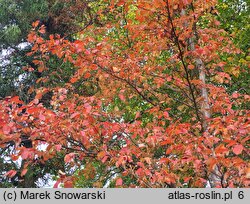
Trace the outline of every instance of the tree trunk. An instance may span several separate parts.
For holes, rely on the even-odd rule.
[[[195,67],[197,70],[199,74],[199,78],[202,83],[202,85],[200,88],[200,92],[202,99],[199,105],[201,114],[202,114],[201,120],[202,130],[203,133],[207,132],[207,125],[208,127],[207,120],[212,117],[211,116],[209,102],[208,92],[206,86],[206,72],[205,65],[201,58],[196,58],[195,61]],[[222,175],[220,173],[217,165],[215,165],[213,171],[214,172],[208,172],[208,176],[209,182],[211,187],[216,187],[216,186],[221,184],[221,177]],[[195,40],[197,40],[198,36],[194,34],[196,34],[196,28],[197,27],[193,26],[193,31],[192,35],[193,35],[188,41],[188,45],[190,46],[190,50],[193,51],[195,50]],[[181,17],[185,15],[185,11],[186,10],[182,9],[181,13]],[[212,150],[212,157],[215,157],[215,153],[213,147]],[[184,27],[188,27],[188,23],[184,21]]]

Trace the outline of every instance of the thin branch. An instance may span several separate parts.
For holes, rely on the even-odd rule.
[[[146,101],[155,107],[156,106],[158,106],[158,104],[156,104],[153,102],[140,92],[134,84],[128,80],[127,80],[116,75],[109,70],[96,63],[95,63],[100,69],[109,74],[113,77],[119,80],[124,82],[134,89],[137,94],[139,95]]]
[[[195,98],[193,87],[190,80],[189,76],[188,69],[184,61],[184,55],[180,45],[178,36],[177,36],[176,32],[171,15],[169,6],[169,2],[167,1],[165,1],[167,6],[166,7],[168,14],[168,18],[170,22],[172,29],[172,30],[174,37],[175,42],[178,48],[181,62],[184,68],[185,73],[186,77],[185,77],[188,83],[189,89],[192,97],[192,101],[194,105],[194,107],[196,114],[198,120],[202,122],[200,117],[199,114],[199,110],[198,105]]]

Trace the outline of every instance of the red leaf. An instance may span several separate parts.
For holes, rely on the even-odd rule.
[[[169,118],[169,113],[166,111],[165,110],[163,114],[165,118]]]
[[[80,131],[80,133],[84,138],[86,135],[85,131]]]
[[[189,182],[190,179],[192,179],[192,177],[185,177],[184,180],[185,183]]]
[[[241,154],[243,150],[243,146],[240,144],[239,145],[235,145],[233,148],[233,152],[237,155]]]
[[[64,188],[73,188],[73,182],[70,180],[66,181],[64,183]]]
[[[92,106],[90,104],[86,103],[85,102],[84,106],[86,110],[86,113],[90,113],[90,112],[92,108]]]
[[[10,178],[14,177],[15,176],[17,172],[15,170],[11,170],[9,171],[4,175]]]
[[[142,176],[143,174],[143,170],[144,169],[140,168],[136,170],[136,174],[139,176]]]
[[[197,50],[196,48],[196,53],[199,55],[201,55],[205,53],[204,49],[200,48],[198,48]]]
[[[105,163],[109,157],[108,156],[104,156],[102,160],[100,161],[103,163]]]
[[[53,188],[58,188],[59,184],[61,183],[61,179],[58,179],[54,185]]]
[[[9,134],[11,132],[11,128],[7,125],[4,125],[3,128],[3,133],[5,134]]]
[[[21,177],[22,177],[27,173],[28,169],[23,169],[21,173]]]
[[[116,181],[116,186],[122,186],[123,182],[122,178],[118,178]]]
[[[136,112],[135,119],[136,119],[140,117],[140,112]]]
[[[64,161],[67,163],[71,162],[74,158],[75,157],[75,153],[71,153],[67,154],[64,158]]]
[[[21,154],[22,159],[26,159],[30,157],[30,154],[29,150],[26,149],[25,148]]]
[[[40,120],[45,121],[45,116],[41,114],[40,113],[39,118]]]
[[[125,96],[123,94],[119,94],[119,98],[123,101],[125,101]]]
[[[80,115],[80,113],[76,112],[74,113],[70,116],[71,119],[75,118],[75,117]]]
[[[223,67],[227,64],[225,62],[221,62],[217,64],[219,67]]]
[[[184,5],[185,5],[185,6],[189,4],[189,1],[187,0],[182,0]]]
[[[55,147],[56,151],[60,151],[62,147],[62,145],[55,145]]]
[[[236,92],[235,91],[232,95],[232,98],[236,99],[237,98],[241,95]]]
[[[38,104],[39,102],[39,98],[38,100],[37,98],[33,100],[34,104]]]

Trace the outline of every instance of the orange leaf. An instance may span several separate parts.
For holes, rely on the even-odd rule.
[[[172,139],[168,138],[167,139],[161,142],[160,145],[165,146],[163,145],[172,144],[173,140],[172,142]]]
[[[150,166],[152,162],[151,163],[151,158],[147,157],[144,158],[144,159],[146,162],[146,164],[147,162]]]
[[[39,30],[39,33],[44,34],[46,32],[45,27],[43,24]]]
[[[97,156],[98,159],[102,159],[105,155],[106,157],[106,152],[104,151],[102,151],[98,153]]]
[[[85,72],[84,78],[87,79],[91,77],[91,75],[88,71],[86,74]]]
[[[217,163],[217,160],[216,159],[211,157],[212,158],[209,158],[206,162],[208,166],[209,171],[212,171]]]
[[[32,114],[38,112],[40,109],[36,107],[31,108],[33,107],[30,108],[26,110],[28,111],[25,111],[29,114]]]
[[[161,164],[167,163],[166,164],[170,162],[170,159],[168,158],[161,158],[160,161]]]
[[[219,146],[215,148],[215,151],[216,155],[227,155],[228,153],[228,148],[227,148],[223,145],[222,144],[220,145]]]
[[[18,98],[20,97],[16,96],[14,97],[9,101],[22,104],[24,103]]]
[[[30,32],[28,35],[27,39],[29,43],[30,42],[33,43],[34,42],[36,38],[36,34],[34,32]],[[30,56],[34,53],[30,52],[26,55]]]
[[[69,80],[71,81],[69,82],[74,83],[78,81],[78,78],[74,77]]]
[[[32,27],[36,28],[39,24],[39,20],[36,21],[32,23]]]
[[[249,166],[246,170],[246,178],[250,179],[250,168]]]
[[[38,68],[38,72],[40,72],[40,73],[44,71],[44,67],[43,66],[39,66]]]
[[[195,68],[195,66],[191,64],[189,66],[188,64],[188,69],[192,69],[191,70]]]

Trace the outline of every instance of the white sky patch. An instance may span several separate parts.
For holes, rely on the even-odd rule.
[[[53,180],[53,176],[50,174],[45,174],[44,177],[47,181],[48,182],[44,183],[44,179],[40,178],[35,182],[36,184],[39,188],[53,188],[53,187],[56,182],[57,181]]]
[[[42,143],[37,146],[37,150],[42,151],[46,151],[46,150],[48,146],[48,144],[46,143]]]
[[[12,54],[15,50],[11,48],[6,48],[8,49],[2,49],[0,55],[0,67],[1,65],[5,65],[9,63],[11,62],[5,58],[9,57],[8,56]],[[26,47],[30,45],[31,44],[27,42],[23,42],[21,43],[17,46],[20,50],[22,50],[26,48]]]
[[[31,45],[31,44],[27,42],[23,42],[19,44],[18,47],[18,48],[22,50],[26,48],[27,46]]]
[[[13,50],[9,49],[3,49],[0,54],[0,66],[2,66],[6,65],[10,63],[10,61],[5,58],[13,52]]]
[[[209,181],[207,181],[206,186],[206,188],[211,188],[211,186]]]

